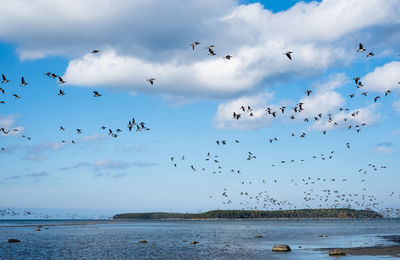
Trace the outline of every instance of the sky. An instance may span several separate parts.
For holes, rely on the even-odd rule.
[[[0,95],[0,125],[8,134],[0,132],[0,208],[30,209],[34,211],[70,210],[105,211],[111,213],[152,211],[195,212],[216,209],[263,208],[254,198],[261,193],[284,203],[280,205],[269,205],[264,209],[319,207],[316,200],[304,200],[305,193],[321,194],[328,189],[344,194],[359,194],[378,202],[377,208],[400,208],[398,140],[400,135],[400,73],[400,3],[396,0],[251,1],[223,0],[168,1],[88,0],[4,0],[2,6],[0,37],[0,71],[10,82],[0,84],[5,93]],[[151,130],[129,131],[127,126],[133,117],[137,123],[143,122]],[[45,76],[46,71],[61,76],[66,83],[60,85],[57,78]],[[117,138],[108,135],[108,130],[122,129]],[[297,113],[292,110],[301,102],[305,109]],[[214,45],[215,56],[208,55],[208,45]],[[364,86],[357,88],[354,77],[359,77]],[[277,114],[276,119],[265,111],[268,107]],[[363,207],[341,200],[340,205],[351,204],[355,208]],[[193,51],[190,44],[195,41],[201,42]],[[233,112],[242,114],[239,120],[233,119]],[[252,111],[241,111],[241,106],[250,106]],[[361,42],[366,52],[357,52]],[[29,84],[21,87],[21,76]],[[94,97],[92,91],[98,91],[102,96]],[[148,78],[155,78],[153,86],[148,82]],[[291,60],[284,54],[292,51]],[[58,96],[60,88],[66,95]],[[232,55],[229,60],[222,57]]]

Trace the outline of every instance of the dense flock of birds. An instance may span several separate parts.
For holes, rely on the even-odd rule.
[[[335,178],[318,178],[314,180],[311,177],[291,180],[290,183],[294,186],[302,186],[306,187],[316,185],[315,187],[326,187],[320,190],[313,188],[304,191],[302,208],[320,207],[329,208],[350,207],[375,209],[387,215],[392,215],[400,216],[400,210],[380,207],[383,203],[374,196],[367,194],[366,181],[365,175],[388,168],[383,165],[377,166],[371,163],[366,167],[362,168],[357,172],[365,177],[357,181],[363,185],[360,193],[347,193],[331,188],[335,183],[346,183],[348,179],[339,180]],[[265,116],[272,119],[287,118],[291,120],[299,119],[306,124],[319,121],[328,123],[325,129],[321,130],[322,134],[326,136],[330,129],[339,128],[345,128],[356,133],[360,133],[367,122],[357,123],[361,120],[356,120],[361,111],[342,107],[338,108],[338,112],[345,112],[346,116],[339,120],[331,113],[325,114],[317,113],[313,116],[302,116],[302,112],[308,108],[306,103],[300,102],[291,109],[285,106],[264,108]],[[242,191],[229,192],[228,188],[224,188],[219,197],[215,195],[209,195],[210,199],[217,198],[222,201],[223,205],[229,205],[233,203],[233,198],[241,198],[239,203],[243,209],[258,210],[266,210],[296,208],[296,206],[285,199],[280,200],[269,194],[267,190],[256,192],[257,185],[248,186]],[[220,174],[224,173],[241,174],[241,170],[229,167],[222,167],[221,155],[215,155],[207,152],[205,159],[206,164],[193,163],[184,163],[186,159],[184,155],[178,161],[176,156],[171,157],[173,168],[183,164],[183,168],[189,166],[194,173],[205,173]],[[336,151],[332,150],[326,153],[306,156],[299,158],[284,159],[273,163],[272,168],[281,165],[299,163],[315,160],[327,161],[334,159]],[[232,112],[232,120],[239,120],[244,117],[250,118],[255,117],[253,109],[249,104],[244,104]],[[355,91],[349,95],[350,100],[356,97],[356,90],[360,90],[364,86],[358,75],[353,78],[355,85]],[[217,146],[235,144],[240,144],[238,139],[232,141],[222,140],[215,140]],[[306,138],[308,134],[303,130],[298,133],[289,133],[290,137]],[[249,161],[257,158],[253,152],[247,152],[243,159]],[[272,144],[279,141],[281,137],[267,137],[266,142]],[[295,54],[292,50],[283,53],[289,60],[293,59]],[[263,179],[261,183],[265,185],[278,183],[277,178],[267,181]],[[207,46],[209,56],[215,56],[214,45]],[[362,53],[367,51],[360,42],[357,52]],[[246,185],[256,184],[256,181],[241,181],[241,184]],[[306,90],[304,94],[308,97],[313,95],[313,90]],[[382,99],[380,95],[372,98],[374,104]],[[190,44],[193,50],[201,43],[197,41]],[[350,150],[351,146],[350,142],[345,142],[344,148]],[[361,91],[360,97],[368,97],[367,91]],[[389,89],[384,92],[384,97],[388,96],[393,91]],[[368,58],[374,56],[374,52],[370,51],[366,56]],[[390,192],[389,197],[396,196],[396,192]],[[227,54],[224,59],[230,60],[232,56]],[[400,198],[400,192],[396,197]]]
[[[307,189],[303,192],[304,196],[302,208],[308,208],[312,207],[310,203],[316,201],[314,206],[330,208],[345,207],[355,207],[377,209],[382,202],[372,195],[368,195],[364,186],[361,193],[347,193],[331,188],[333,182],[347,182],[347,179],[338,180],[334,178],[319,178],[315,179],[307,178],[291,179],[290,184],[286,185],[301,186]],[[302,116],[302,111],[308,108],[306,103],[300,102],[291,108],[285,106],[265,108],[265,116],[272,119],[285,118],[292,120],[299,119],[306,124],[319,121],[329,122],[327,129],[322,130],[322,135],[327,135],[327,131],[332,128],[344,127],[359,133],[367,123],[352,123],[361,111],[340,107],[339,110],[347,113],[346,117],[337,120],[333,114],[317,113],[313,116]],[[243,209],[265,210],[291,208],[297,208],[294,204],[288,201],[275,198],[266,190],[256,191],[249,185],[256,184],[256,181],[240,181],[246,189],[237,192],[241,199],[240,204]],[[240,169],[229,167],[223,167],[219,155],[206,152],[204,159],[205,165],[193,163],[186,163],[185,155],[179,156],[171,156],[170,161],[175,168],[183,164],[195,173],[200,172],[216,174],[228,173],[235,174],[243,174]],[[272,163],[272,167],[287,164],[301,163],[310,160],[320,160],[325,161],[334,159],[335,151],[296,158],[285,159]],[[255,117],[252,107],[248,104],[244,104],[232,112],[232,120],[239,120],[244,117]],[[128,131],[136,130],[137,132],[150,130],[144,122],[136,122],[133,117],[126,125]],[[367,167],[360,168],[358,173],[364,177],[371,173],[386,169],[385,165],[379,166],[370,163]],[[66,82],[62,77],[52,72],[47,72],[43,74],[51,79],[56,79],[60,87],[57,96],[64,96],[68,94],[61,88]],[[116,139],[121,132],[123,128],[112,129],[105,126],[100,126],[101,131],[107,131],[108,135]],[[228,205],[234,203],[230,198],[232,193],[225,187],[221,194],[223,204]],[[2,86],[0,92],[4,95],[11,91],[5,87],[11,81],[2,73]],[[215,140],[216,146],[223,146],[233,144],[240,144],[238,139],[230,141],[224,140]],[[355,75],[354,79],[356,90],[360,90],[364,86],[359,77]],[[257,156],[250,151],[242,158],[247,161],[257,160]],[[7,135],[11,132],[18,132],[20,129],[6,129],[0,126],[0,134]],[[306,138],[308,134],[303,131],[297,133],[289,133],[290,137]],[[206,47],[209,56],[217,56],[213,44]],[[12,209],[4,209],[0,211],[0,216],[16,214]],[[265,142],[271,144],[279,141],[282,137],[268,137]],[[278,179],[268,180],[263,179],[260,184],[265,185],[278,183]],[[283,53],[290,61],[296,57],[292,50]],[[155,85],[156,78],[151,77],[145,80],[151,86]],[[25,87],[30,84],[22,76],[19,85]],[[93,90],[93,98],[99,98],[103,95],[99,91]],[[367,51],[360,42],[357,52],[362,53]],[[193,52],[200,43],[196,41],[190,44]],[[17,100],[24,97],[19,94],[10,92],[12,96]],[[313,90],[306,90],[304,94],[308,97],[313,95]],[[381,96],[372,97],[373,102],[381,101]],[[75,129],[77,136],[85,131],[80,128]],[[399,210],[384,209],[388,212],[399,214]],[[222,57],[228,61],[234,57],[229,54]],[[368,97],[367,91],[361,91],[360,96]],[[94,49],[91,53],[96,56],[101,50]],[[391,192],[389,196],[396,196],[400,197],[400,193]],[[365,56],[368,58],[376,55],[371,51]],[[354,93],[349,94],[349,98],[353,99],[358,94]],[[393,90],[387,89],[384,96],[388,96]],[[348,142],[343,145],[347,149],[352,148]],[[30,136],[20,135],[27,140],[31,140]],[[64,126],[59,126],[59,131],[65,131]],[[368,181],[364,178],[359,181],[364,184]],[[0,104],[6,104],[5,100],[0,100]],[[72,145],[76,143],[75,139],[70,141]],[[217,196],[209,195],[210,200]],[[5,151],[7,147],[1,147],[1,150]],[[325,183],[325,188],[318,190],[318,186],[323,188]],[[26,216],[32,212],[24,212]],[[61,139],[62,143],[69,142]]]

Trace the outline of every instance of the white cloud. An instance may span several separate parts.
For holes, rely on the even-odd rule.
[[[0,38],[8,42],[12,42],[17,44],[20,57],[24,59],[40,58],[50,55],[74,56],[89,52],[95,48],[103,49],[109,46],[113,46],[123,51],[140,55],[147,55],[154,52],[167,53],[175,49],[184,42],[205,35],[201,28],[203,23],[230,11],[237,2],[233,0],[222,0],[217,2],[209,0],[196,0],[192,1],[172,0],[167,2],[159,0],[138,0],[134,1],[126,0],[54,0],[3,0],[2,5],[3,14],[0,18],[0,22],[8,25],[0,28]]]
[[[276,37],[289,38],[294,41],[307,41],[331,42],[339,39],[347,35],[366,28],[370,26],[383,25],[400,22],[398,15],[400,8],[398,1],[394,0],[325,0],[320,3],[316,2],[306,3],[300,2],[285,12],[273,13],[267,10],[263,10],[261,4],[243,5],[238,7],[229,15],[224,19],[235,25],[235,30],[238,35],[247,34],[251,33],[255,31],[257,35],[268,35],[271,37]]]
[[[272,98],[273,94],[269,93],[264,93],[254,96],[242,97],[219,105],[215,116],[213,122],[216,128],[221,129],[256,129],[264,126],[271,123],[271,117],[267,115],[266,109],[268,101]],[[250,117],[248,111],[244,112],[240,110],[241,106],[245,107],[250,106],[254,115],[253,117]],[[240,120],[233,119],[233,112],[237,113],[242,114]]]
[[[289,122],[294,122],[303,121],[304,118],[309,118],[309,120],[321,113],[326,117],[330,112],[334,117],[338,112],[340,107],[345,105],[345,100],[340,93],[333,91],[345,84],[350,80],[343,74],[335,74],[330,76],[326,82],[319,82],[313,85],[313,90],[312,94],[301,99],[298,102],[288,101],[284,104],[273,104],[269,102],[273,96],[270,92],[253,96],[247,96],[232,100],[218,106],[217,112],[214,118],[214,125],[220,129],[256,129],[268,125],[273,121],[282,120]],[[250,105],[253,110],[254,117],[248,117],[249,112],[244,113],[239,109],[242,105],[245,106]],[[295,106],[299,102],[303,103],[303,110],[299,113],[295,113],[291,108]],[[273,111],[277,111],[276,118],[274,118],[265,111],[268,106]],[[232,119],[233,112],[244,114],[239,120]],[[282,115],[279,108],[286,105],[286,112]],[[324,125],[328,123],[322,120],[314,126]],[[295,115],[295,120],[289,119],[290,115]],[[319,127],[314,128],[319,129]]]
[[[6,134],[1,131],[0,132],[0,137],[15,136],[20,134],[24,131],[24,127],[15,125],[16,123],[17,115],[5,115],[5,116],[0,114],[0,128],[4,128],[5,131],[8,131],[8,134]],[[18,130],[16,131],[13,130]]]
[[[400,89],[400,77],[399,73],[400,69],[400,62],[396,61],[388,63],[381,67],[377,67],[373,72],[369,73],[361,79],[364,85],[363,89],[382,93],[388,90],[396,90]]]
[[[395,0],[325,0],[320,3],[316,2],[306,3],[300,2],[288,10],[276,14],[264,9],[261,4],[237,5],[237,1],[231,0],[214,1],[208,0],[185,1],[181,0],[162,1],[94,0],[79,1],[23,0],[5,0],[2,4],[3,15],[0,19],[7,26],[0,28],[0,39],[17,44],[21,58],[33,58],[57,55],[72,57],[64,76],[69,84],[123,89],[130,93],[145,92],[176,96],[231,97],[271,84],[276,80],[284,81],[318,74],[337,64],[342,65],[355,58],[359,39],[367,40],[366,45],[377,47],[380,42],[373,42],[371,35],[389,26],[399,26],[400,3]],[[380,37],[381,44],[394,37],[397,31],[392,28]],[[209,57],[205,49],[206,44],[216,44],[217,57]],[[199,40],[203,43],[193,52],[188,45],[193,40]],[[150,87],[145,80],[148,76],[157,78],[155,86]],[[103,50],[100,55],[83,55],[95,48]],[[289,61],[282,53],[289,50],[293,51],[293,60]],[[228,53],[234,56],[230,62],[220,58]],[[385,46],[385,52],[390,51],[390,46]]]
[[[313,129],[324,130],[330,130],[347,128],[351,125],[355,130],[354,126],[358,125],[360,126],[365,123],[368,127],[369,126],[376,124],[380,116],[376,111],[376,105],[370,105],[370,106],[362,108],[351,110],[347,112],[341,111],[332,115],[332,120],[330,123],[327,118],[315,122],[312,127]],[[356,116],[352,116],[355,112]],[[333,124],[337,122],[337,125]]]
[[[329,113],[333,113],[338,110],[339,107],[344,105],[345,101],[343,97],[338,93],[334,91],[329,91],[327,92],[321,92],[317,94],[306,97],[299,101],[305,104],[303,105],[304,109],[301,113],[301,116],[304,117],[316,116],[320,113],[325,115]]]
[[[349,81],[347,77],[343,74],[332,74],[326,82],[319,82],[315,84],[311,88],[313,92],[308,96],[306,96],[298,101],[304,104],[303,105],[304,110],[301,113],[301,119],[316,116],[321,113],[325,116],[330,113],[335,114],[341,106],[344,106],[346,102],[342,95],[334,90],[344,85]]]
[[[233,56],[232,60],[228,61],[219,57],[209,57],[189,63],[180,63],[175,60],[157,63],[130,56],[123,56],[110,49],[99,55],[87,55],[82,58],[70,61],[64,76],[68,84],[87,86],[102,86],[108,88],[113,88],[163,94],[172,94],[178,96],[190,96],[194,94],[204,96],[230,96],[257,88],[262,81],[268,79],[274,80],[277,76],[289,79],[295,75],[312,75],[323,71],[337,59],[328,49],[314,46],[310,44],[298,46],[295,60],[289,61],[281,52],[289,48],[289,44],[281,42],[269,42],[260,46],[248,47],[242,47],[235,53],[231,53]],[[145,80],[150,77],[156,77],[155,86],[150,86]]]

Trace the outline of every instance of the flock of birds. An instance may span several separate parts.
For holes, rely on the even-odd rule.
[[[331,189],[330,186],[339,181],[334,178],[318,178],[314,180],[310,177],[299,180],[292,179],[291,182],[294,186],[299,186],[299,183],[305,185],[313,185],[324,186],[321,184],[325,183],[329,186],[317,192],[317,189],[311,189],[304,191],[303,207],[307,208],[314,207],[324,207],[328,208],[349,207],[370,208],[377,209],[383,205],[383,201],[379,201],[375,196],[367,194],[366,182],[366,178],[360,179],[360,183],[364,185],[362,189],[363,194],[359,193],[350,194]],[[337,111],[346,113],[346,116],[338,119],[331,113],[325,115],[322,113],[318,113],[313,116],[302,116],[302,111],[307,110],[307,104],[300,102],[291,109],[285,106],[277,107],[265,107],[265,116],[273,118],[286,117],[291,120],[300,119],[305,123],[324,121],[328,122],[327,129],[322,130],[322,135],[327,135],[329,129],[341,127],[360,133],[363,127],[367,126],[367,122],[357,123],[361,120],[356,120],[360,113],[360,110],[351,110],[347,108],[340,107]],[[261,209],[266,210],[292,208],[296,208],[296,206],[285,199],[280,200],[271,196],[267,191],[256,192],[250,186],[248,191],[236,191],[232,195],[226,187],[221,193],[223,205],[229,205],[233,203],[231,196],[235,198],[241,197],[240,204],[242,209],[259,210]],[[204,160],[214,164],[197,166],[191,163],[184,164],[185,167],[189,166],[194,173],[199,172],[216,174],[229,173],[241,174],[241,170],[231,168],[222,166],[220,155],[212,155],[209,151]],[[297,159],[281,160],[272,164],[272,167],[287,164],[292,164],[296,162],[305,162],[309,159],[326,161],[334,158],[335,150],[324,154],[307,156],[307,158]],[[238,108],[238,111],[232,111],[232,120],[239,120],[245,116],[250,118],[255,117],[255,113],[250,105],[244,104]],[[357,172],[365,175],[388,168],[385,165],[377,166],[373,164],[368,165]],[[400,209],[395,210],[388,208],[380,208],[379,210],[387,215],[398,214],[395,216],[400,216]],[[215,140],[216,144],[224,146],[231,143],[236,144],[241,142],[236,139],[230,142],[226,140]],[[358,76],[353,78],[357,90],[361,89],[364,85]],[[171,160],[174,167],[177,167],[185,161],[184,154],[181,159],[182,163],[177,162],[176,157],[172,155]],[[290,137],[306,138],[307,133],[301,130],[298,134],[290,133]],[[257,158],[252,152],[248,152],[244,157],[248,162]],[[206,47],[210,56],[216,55],[213,44]],[[279,141],[282,138],[274,137],[269,137],[266,141],[271,144]],[[290,60],[294,59],[292,51],[282,53]],[[357,52],[361,53],[367,51],[361,43]],[[304,94],[308,97],[312,95],[313,90],[306,90]],[[193,50],[201,43],[196,41],[191,44]],[[348,149],[352,148],[350,142],[346,142],[343,148]],[[371,99],[375,102],[380,100],[382,96],[376,96]],[[385,97],[392,93],[392,90],[387,89],[384,94]],[[356,96],[355,92],[348,95],[351,100]],[[367,97],[367,91],[362,91],[360,96]],[[368,58],[375,55],[372,51],[365,56]],[[276,178],[268,183],[275,184],[279,181]],[[231,54],[223,57],[228,60],[232,58]],[[242,181],[241,184],[251,184],[256,182],[248,182]],[[391,192],[389,196],[394,197],[396,192]],[[267,180],[263,179],[261,184],[267,184]],[[319,204],[309,204],[314,201],[319,201]],[[347,182],[347,178],[341,180],[342,183]],[[217,196],[209,195],[210,199]]]
[[[145,122],[136,122],[134,118],[133,119],[128,121],[127,127],[129,131],[136,130],[136,132],[145,131],[151,130],[147,127]],[[52,79],[58,79],[58,83],[60,86],[67,82],[63,78],[55,73],[51,72],[47,72],[43,74]],[[0,127],[0,134],[7,135],[20,131],[18,128],[11,129],[7,129],[4,127]],[[117,138],[119,134],[123,131],[119,128],[115,129],[115,130],[108,128],[108,135],[114,138]],[[29,84],[24,77],[21,77],[21,82],[20,86],[26,86]],[[98,91],[93,91],[93,97],[98,98],[103,95]],[[5,84],[10,82],[3,73],[2,75],[2,83]],[[59,88],[58,96],[62,96],[66,95],[65,91]],[[3,95],[6,94],[6,87],[1,87],[0,91]],[[77,135],[82,134],[83,130],[79,128],[75,129]],[[152,85],[154,84],[155,78],[151,78],[146,80]],[[21,137],[29,141],[31,140],[31,136],[21,135]],[[62,132],[65,131],[65,127],[61,125],[58,129]],[[22,97],[17,94],[12,94],[16,99],[20,99]],[[90,53],[95,54],[101,52],[100,50],[94,50]],[[107,126],[101,126],[100,129],[103,130],[107,130]],[[0,104],[4,104],[7,103],[3,100],[0,100]],[[77,144],[75,140],[69,141],[73,144]],[[67,140],[61,140],[61,143],[67,143]],[[2,151],[6,151],[5,147],[0,148]]]
[[[329,187],[334,183],[339,181],[334,178],[319,178],[314,179],[308,178],[293,179],[289,182],[295,186],[302,186],[307,187],[319,184],[315,187],[304,191],[303,206],[307,208],[312,207],[310,202],[319,201],[318,207],[350,207],[354,206],[368,208],[377,208],[381,202],[374,196],[366,194],[366,187],[363,188],[363,193],[346,193]],[[265,107],[265,116],[272,119],[286,117],[291,120],[300,119],[305,123],[325,121],[332,127],[345,127],[359,133],[367,123],[353,123],[358,121],[354,119],[359,115],[360,111],[341,107],[338,112],[345,112],[347,116],[339,120],[332,114],[317,113],[313,116],[302,116],[307,107],[306,103],[300,102],[291,108],[285,107]],[[241,181],[242,185],[248,186],[249,190],[238,191],[237,195],[243,199],[239,203],[243,209],[271,209],[296,208],[295,204],[285,199],[281,200],[273,197],[267,190],[255,191],[250,185],[257,182],[249,181]],[[220,156],[207,151],[204,159],[205,165],[200,165],[193,163],[183,164],[194,172],[209,172],[213,174],[221,174],[225,172],[237,174],[242,174],[241,169],[223,166]],[[306,161],[310,159],[319,159],[325,162],[334,158],[335,150],[318,155],[306,156],[300,159],[290,159],[280,160],[272,164],[273,167],[280,165]],[[232,111],[232,120],[239,120],[245,116],[251,118],[255,116],[252,106],[244,104],[236,111]],[[128,131],[136,130],[137,132],[150,130],[144,122],[136,122],[133,117],[126,125]],[[358,173],[365,175],[386,168],[386,166],[378,166],[369,163],[368,167],[361,168]],[[116,138],[123,131],[121,128],[113,129],[101,125],[100,129],[107,132],[109,136]],[[222,204],[227,205],[232,204],[231,192],[225,187],[222,193]],[[175,169],[187,159],[183,156],[171,156],[170,160]],[[43,74],[52,79],[57,79],[60,87],[67,82],[62,77],[52,72],[47,72]],[[217,147],[232,144],[239,144],[240,140],[236,139],[230,142],[226,140],[216,140]],[[4,86],[11,82],[3,73],[2,82],[3,86],[0,91],[4,95],[9,92]],[[243,156],[245,161],[251,161],[257,159],[257,155],[250,151]],[[298,133],[290,133],[290,137],[306,138],[308,134],[303,130]],[[0,134],[7,135],[13,132],[18,132],[18,129],[6,129],[0,126]],[[353,78],[357,90],[364,87],[359,76]],[[209,56],[217,56],[213,44],[206,47]],[[266,142],[272,144],[279,141],[282,137],[268,137]],[[292,51],[282,53],[290,60],[294,59],[296,54]],[[278,178],[267,182],[264,178],[260,184],[265,185],[278,183]],[[155,84],[156,78],[152,77],[145,80],[152,86]],[[94,98],[99,98],[103,95],[96,90],[92,92]],[[200,43],[196,41],[190,44],[193,52]],[[362,53],[367,51],[361,43],[357,52]],[[21,77],[21,86],[29,85],[25,78]],[[60,88],[57,96],[65,96],[66,92]],[[221,57],[229,61],[234,57],[229,54]],[[306,97],[312,96],[313,90],[305,90]],[[85,131],[79,128],[75,129],[77,136]],[[20,95],[13,92],[12,96],[16,99],[21,99]],[[94,56],[102,51],[95,49],[91,52]],[[385,98],[393,91],[389,89],[385,91]],[[370,52],[365,56],[368,58],[374,56],[374,52]],[[382,97],[374,96],[373,101],[378,102]],[[350,100],[356,96],[356,92],[349,94]],[[63,126],[59,126],[59,131],[63,132],[67,129]],[[4,215],[11,211],[0,210],[0,214]],[[349,150],[351,145],[348,141],[344,147]],[[330,127],[321,131],[325,136]],[[30,136],[21,135],[27,140],[31,140]],[[367,97],[367,92],[361,92],[361,96]],[[318,190],[324,184],[328,184],[326,188]],[[360,183],[365,184],[367,179],[363,178]],[[0,104],[5,104],[5,100],[0,100]],[[71,144],[75,144],[76,140],[71,140]],[[347,183],[347,178],[340,180]],[[389,196],[395,196],[394,191]],[[60,142],[67,143],[66,139]],[[208,198],[214,198],[211,194]],[[5,146],[0,149],[6,150]]]

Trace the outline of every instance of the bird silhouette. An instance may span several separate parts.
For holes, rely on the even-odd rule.
[[[283,54],[287,56],[287,59],[288,57],[291,61],[292,60],[292,56],[290,55],[294,52],[291,51],[289,51]]]
[[[194,50],[196,46],[200,44],[200,42],[196,41],[190,44],[190,47],[191,45],[193,50]]]
[[[367,50],[365,48],[364,50],[363,44],[360,43],[359,46],[359,50],[358,48],[357,52],[363,52]]]
[[[8,83],[9,82],[8,78],[7,80],[4,74],[2,74],[2,80],[3,78],[2,83]]]
[[[21,77],[21,86],[25,86],[29,84],[28,83],[27,84],[24,78],[25,77]]]

